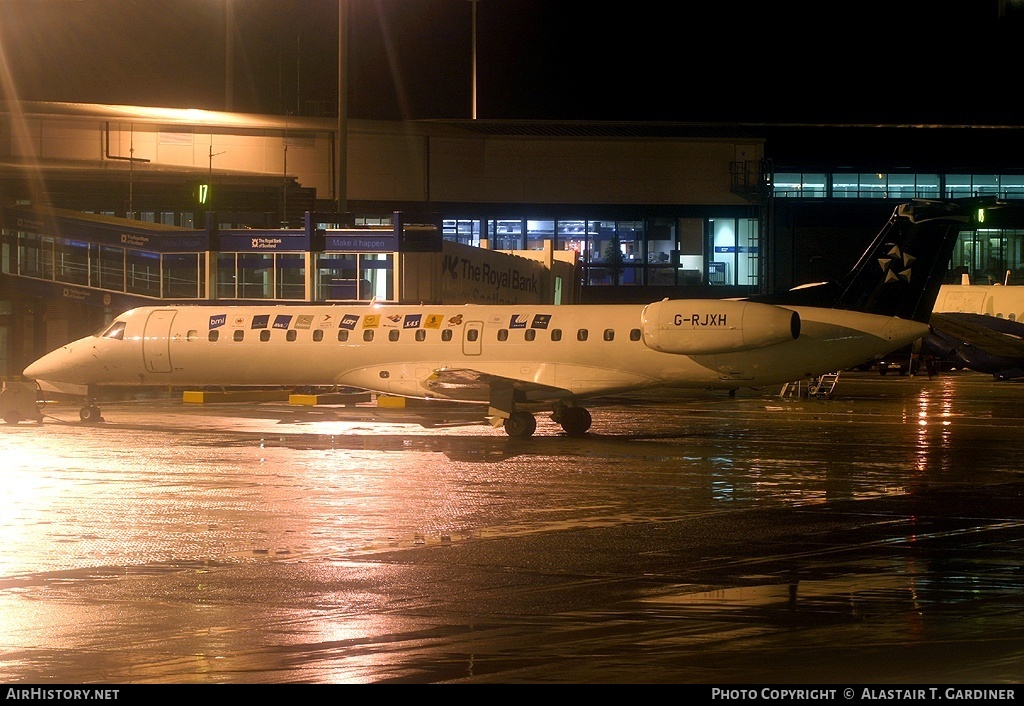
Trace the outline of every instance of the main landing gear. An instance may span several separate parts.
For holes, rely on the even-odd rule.
[[[529,412],[518,410],[514,410],[503,422],[504,429],[507,435],[512,438],[528,438],[535,432],[537,425],[536,418]]]
[[[581,436],[588,431],[592,423],[592,419],[591,415],[587,409],[582,407],[565,405],[556,405],[553,410],[552,415],[552,420],[560,424],[568,436]]]
[[[584,435],[590,429],[592,418],[588,410],[582,407],[557,404],[551,413],[552,420],[559,424],[568,436],[575,437]],[[503,422],[505,432],[512,438],[527,438],[533,435],[536,430],[537,424],[536,419],[532,413],[515,408]]]

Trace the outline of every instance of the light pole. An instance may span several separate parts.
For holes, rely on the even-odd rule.
[[[471,119],[477,120],[477,18],[477,4],[478,0],[469,0],[472,9],[471,16]]]
[[[234,23],[233,0],[225,0],[225,111],[229,112],[233,112],[233,46],[235,30]]]
[[[336,142],[337,183],[337,210],[339,214],[347,213],[347,82],[347,72],[348,68],[347,55],[347,8],[348,4],[346,0],[338,0],[338,132]]]

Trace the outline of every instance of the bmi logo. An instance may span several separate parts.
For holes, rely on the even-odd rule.
[[[878,261],[885,276],[885,283],[895,282],[901,279],[907,282],[911,280],[911,265],[917,258],[907,253],[901,251],[898,246],[893,245],[891,249],[886,252],[884,257],[880,257]]]

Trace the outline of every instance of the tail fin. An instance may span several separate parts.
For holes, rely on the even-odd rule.
[[[851,271],[835,282],[797,288],[771,299],[776,304],[807,305],[843,309],[896,317],[927,323],[948,267],[960,231],[971,222],[972,208],[978,205],[978,200],[950,202],[923,200],[914,200],[898,206],[886,224],[861,256]]]
[[[839,283],[839,293],[833,307],[861,311],[927,323],[948,267],[959,233],[970,221],[970,211],[962,203],[916,200],[898,206],[889,221],[861,257],[855,266]]]

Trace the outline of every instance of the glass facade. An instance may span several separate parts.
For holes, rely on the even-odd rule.
[[[119,294],[136,295],[156,299],[217,299],[297,301],[390,301],[396,293],[394,252],[311,252],[306,248],[300,251],[262,251],[257,248],[287,247],[287,239],[304,237],[296,231],[252,231],[253,235],[221,234],[232,248],[219,252],[206,251],[202,234],[174,232],[156,234],[115,231],[125,241],[152,242],[155,249],[161,237],[186,240],[197,245],[193,252],[172,252],[104,244],[102,240],[111,238],[107,233],[91,233],[88,220],[76,225],[65,223],[62,229],[82,231],[102,242],[39,233],[34,230],[51,230],[41,218],[29,230],[7,227],[2,231],[2,273]],[[207,258],[213,256],[213,273],[207,274]],[[214,291],[207,292],[207,278],[214,277]],[[242,250],[250,245],[255,250]]]
[[[710,242],[710,251],[715,258],[708,263],[708,283],[719,285],[757,285],[759,278],[759,233],[756,222],[752,219],[729,219],[713,219],[709,220]]]
[[[280,253],[222,252],[217,255],[217,297],[224,299],[261,299],[306,300],[306,257],[304,253]]]
[[[204,281],[205,253],[165,253],[116,247],[30,232],[14,230],[4,232],[3,273],[121,293],[136,294],[158,298],[200,299],[206,296]]]
[[[1024,175],[900,173],[855,173],[838,171],[831,173],[807,172],[776,172],[771,178],[772,194],[775,198],[884,198],[900,200],[919,199],[947,199],[988,196],[1004,199],[1024,199]]]
[[[581,284],[629,286],[732,285],[758,286],[761,275],[760,222],[755,218],[679,218],[663,217],[635,220],[593,220],[579,217],[558,219],[452,219],[443,221],[443,235],[445,239],[466,244],[480,244],[471,239],[481,232],[487,233],[490,249],[507,251],[543,249],[547,240],[555,250],[571,250],[578,253],[581,269]]]
[[[394,279],[394,255],[390,253],[353,253],[325,252],[316,255],[316,300],[321,301],[388,301],[393,299],[396,289]]]
[[[1024,175],[1012,174],[849,173],[779,172],[772,177],[772,193],[777,198],[862,198],[904,200],[915,199],[957,199],[977,197],[993,197],[1003,200],[1024,200]],[[971,282],[979,284],[1024,284],[1024,231],[1017,229],[986,228],[962,231],[950,262],[951,274],[948,280],[959,283],[959,275],[968,274]]]
[[[972,282],[978,284],[1024,284],[1024,230],[1016,229],[980,229],[962,233],[956,245],[950,264],[954,280],[959,283],[957,275],[968,274]]]
[[[119,245],[85,237],[60,237],[50,232],[15,229],[4,230],[3,272],[82,287],[156,298],[322,301],[393,301],[396,290],[394,252],[312,251],[292,244],[273,252],[245,250],[247,235],[235,246],[217,254],[208,274],[207,251],[164,252],[126,241]],[[645,218],[587,218],[586,208],[568,218],[535,217],[453,218],[442,220],[444,239],[500,251],[543,250],[549,242],[555,250],[574,250],[580,258],[580,284],[594,286],[733,286],[758,288],[764,280],[762,225],[758,217],[735,217],[725,207],[706,206],[704,217],[662,215]],[[838,170],[831,172],[776,172],[770,176],[771,197],[782,199],[864,199],[903,201],[915,198],[935,199],[977,197],[1024,200],[1024,175],[989,174],[877,173]],[[955,274],[968,273],[974,282],[1024,282],[1024,230],[991,228],[962,232],[951,265]],[[389,227],[392,218],[362,216],[355,221],[357,227]],[[175,214],[152,212],[143,215],[156,224],[171,224]],[[207,278],[213,276],[215,292],[207,292]],[[262,231],[264,237],[277,237],[273,231]]]

